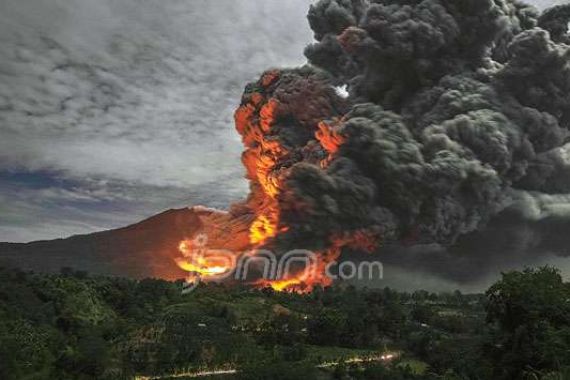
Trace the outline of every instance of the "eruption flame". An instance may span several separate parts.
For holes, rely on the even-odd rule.
[[[346,139],[339,131],[339,127],[331,125],[324,121],[321,121],[318,125],[318,129],[315,135],[316,138],[324,149],[328,152],[329,156],[326,162],[330,162],[343,144],[345,143]]]
[[[232,271],[235,266],[235,262],[229,261],[227,255],[219,255],[217,250],[206,249],[207,237],[199,237],[193,240],[185,240],[180,243],[178,248],[184,257],[175,259],[177,265],[183,270],[190,273],[187,279],[188,282],[194,282],[198,279],[212,280]]]
[[[236,129],[241,134],[246,150],[243,155],[243,162],[247,171],[247,177],[251,180],[252,193],[248,201],[248,205],[256,216],[250,227],[250,242],[254,251],[263,248],[279,235],[287,232],[290,228],[280,219],[281,213],[280,196],[286,188],[285,182],[288,168],[298,162],[305,159],[301,150],[306,147],[287,144],[279,137],[279,129],[306,128],[307,132],[313,135],[310,141],[322,141],[321,146],[312,146],[314,150],[318,149],[321,154],[323,149],[329,154],[322,162],[331,160],[343,141],[342,137],[322,121],[315,125],[305,126],[292,122],[285,126],[282,121],[295,116],[288,103],[281,100],[275,92],[281,79],[281,72],[272,70],[265,73],[251,92],[245,94],[242,104],[235,113]],[[314,263],[318,268],[307,268],[295,274],[287,274],[286,278],[270,280],[266,279],[255,281],[255,285],[261,287],[270,287],[277,291],[309,292],[317,285],[330,285],[331,281],[325,274],[325,260],[318,260],[324,262]],[[336,259],[341,251],[335,248],[336,252],[331,255],[316,254],[318,258]],[[299,87],[298,91],[302,93],[303,89]]]

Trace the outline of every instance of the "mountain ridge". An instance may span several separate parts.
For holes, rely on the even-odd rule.
[[[210,244],[216,248],[244,249],[246,245],[247,227],[249,218],[247,214],[239,216],[228,212],[200,207],[170,209],[128,226],[114,229],[50,240],[44,240],[22,243],[0,242],[0,264],[39,272],[56,273],[65,267],[87,271],[94,274],[140,278],[155,277],[172,280],[184,277],[184,272],[177,267],[174,260],[179,255],[178,246],[183,239],[190,239],[197,233],[206,233],[210,238]],[[215,226],[215,232],[211,226]]]

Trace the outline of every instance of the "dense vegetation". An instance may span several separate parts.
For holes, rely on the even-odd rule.
[[[217,285],[202,286],[186,296],[180,293],[181,284],[151,279],[139,281],[117,278],[91,277],[84,273],[65,269],[60,275],[41,275],[0,268],[0,379],[129,379],[138,376],[165,376],[208,369],[234,369],[238,372],[225,377],[237,379],[570,379],[570,287],[552,267],[506,274],[483,295],[437,294],[420,291],[410,294],[390,290],[360,290],[342,286],[317,290],[308,296]],[[383,361],[379,355],[395,355]]]

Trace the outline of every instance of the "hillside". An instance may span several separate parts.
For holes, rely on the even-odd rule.
[[[167,279],[183,278],[184,274],[175,264],[174,259],[179,253],[177,248],[181,240],[192,237],[199,232],[208,234],[208,244],[213,247],[240,250],[247,244],[247,215],[238,216],[224,212],[200,207],[172,209],[127,227],[90,234],[74,236],[70,238],[26,243],[0,243],[0,260],[2,264],[40,272],[55,273],[65,266],[95,274],[114,275],[137,278],[156,277]]]

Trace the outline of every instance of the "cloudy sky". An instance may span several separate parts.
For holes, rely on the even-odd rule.
[[[24,241],[55,238],[123,226],[169,208],[200,204],[221,208],[246,195],[247,189],[240,160],[241,143],[233,128],[232,115],[245,84],[254,79],[266,68],[300,65],[304,62],[303,47],[313,39],[304,16],[312,0],[3,0],[0,4],[0,182],[0,241]],[[552,4],[556,0],[535,0],[540,7]]]

